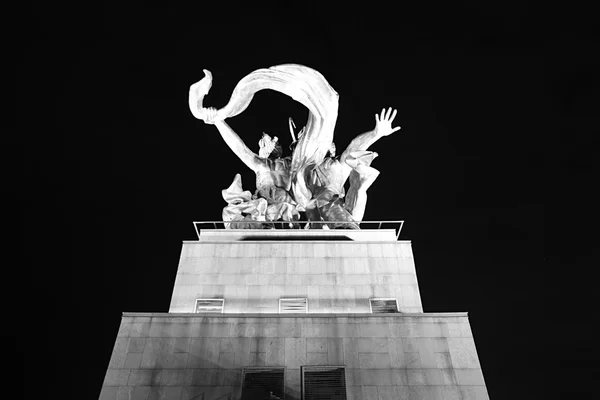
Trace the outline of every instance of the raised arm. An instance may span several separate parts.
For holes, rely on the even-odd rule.
[[[376,121],[376,125],[374,129],[360,135],[353,139],[341,156],[340,161],[344,163],[349,154],[355,151],[367,150],[370,146],[382,137],[387,136],[401,129],[401,127],[392,128],[392,123],[397,113],[398,110],[390,108],[386,111],[384,107],[380,115],[376,114],[375,117]]]
[[[248,167],[254,171],[261,165],[261,161],[257,154],[251,151],[237,134],[225,121],[219,120],[213,120],[217,111],[213,108],[206,108],[206,116],[205,123],[215,125],[225,142],[230,148]]]

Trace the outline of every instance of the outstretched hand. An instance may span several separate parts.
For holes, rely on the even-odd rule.
[[[207,113],[207,109],[203,107],[203,99],[208,93],[212,85],[212,73],[204,68],[205,77],[198,82],[190,86],[189,97],[189,106],[192,113],[197,119],[201,119],[206,123],[214,123],[214,113],[212,113],[211,118],[207,118],[206,113]]]
[[[383,136],[387,136],[401,129],[400,125],[399,127],[392,128],[392,123],[397,113],[397,110],[390,107],[387,111],[383,108],[381,114],[376,114],[375,117],[376,121],[376,125],[375,130],[378,135]]]

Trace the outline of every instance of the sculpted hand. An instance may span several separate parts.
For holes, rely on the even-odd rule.
[[[219,121],[216,119],[217,113],[217,112],[216,108],[210,107],[204,109],[204,119],[203,119],[206,124],[214,124]]]
[[[397,113],[396,109],[392,110],[391,106],[386,112],[385,107],[382,111],[380,115],[378,114],[375,115],[376,121],[376,125],[375,129],[376,133],[380,136],[387,136],[401,129],[401,127],[392,128],[392,123]]]
[[[212,76],[211,72],[207,70],[203,70],[205,77],[198,82],[190,86],[189,97],[189,104],[190,110],[195,117],[199,119],[203,120],[208,123],[210,123],[206,121],[206,111],[207,109],[203,107],[203,100],[206,95],[209,91],[212,85]]]

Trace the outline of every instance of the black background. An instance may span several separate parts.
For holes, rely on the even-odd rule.
[[[575,291],[570,277],[589,268],[591,238],[572,241],[572,231],[554,231],[551,249],[545,242],[546,225],[555,229],[565,220],[585,220],[596,203],[582,195],[568,212],[545,215],[546,202],[566,198],[576,188],[593,186],[597,177],[594,116],[598,109],[598,26],[590,10],[573,6],[566,9],[524,1],[486,2],[365,2],[323,6],[314,1],[297,3],[263,2],[198,3],[190,8],[153,3],[33,4],[4,17],[19,21],[6,38],[16,51],[15,90],[17,147],[6,146],[7,159],[18,156],[18,174],[7,173],[4,196],[11,204],[5,209],[10,218],[16,208],[23,228],[22,258],[8,271],[6,283],[19,294],[9,296],[9,343],[25,373],[13,381],[25,394],[62,398],[97,399],[123,311],[168,312],[182,240],[195,240],[192,221],[219,219],[224,202],[220,193],[240,171],[246,189],[253,189],[253,175],[225,145],[215,128],[193,118],[187,106],[188,87],[203,77],[203,68],[213,71],[214,85],[204,104],[219,108],[226,104],[237,81],[255,69],[285,63],[299,63],[319,70],[341,97],[334,140],[340,153],[356,135],[374,127],[374,114],[389,106],[399,109],[395,123],[403,129],[371,146],[379,155],[372,165],[382,172],[370,191],[365,220],[406,220],[401,239],[412,240],[423,306],[426,312],[468,311],[489,394],[492,399],[575,398],[588,393],[586,385],[597,379],[597,350],[584,347],[593,336],[592,315],[575,314],[579,306],[566,306],[573,299],[584,305],[597,303],[597,295],[581,274]],[[287,118],[292,115],[299,126],[307,119],[304,108],[280,93],[260,92],[245,112],[228,121],[253,150],[263,130],[289,144]],[[570,257],[557,256],[564,249]]]

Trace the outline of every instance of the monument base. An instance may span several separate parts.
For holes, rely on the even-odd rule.
[[[186,314],[162,313],[124,313],[100,397],[101,400],[131,399],[206,400],[242,399],[243,373],[253,367],[284,367],[282,381],[286,400],[302,399],[302,368],[309,366],[335,366],[344,368],[345,381],[338,384],[345,386],[346,399],[378,400],[389,399],[451,399],[482,400],[488,397],[472,334],[466,313],[319,314]]]

